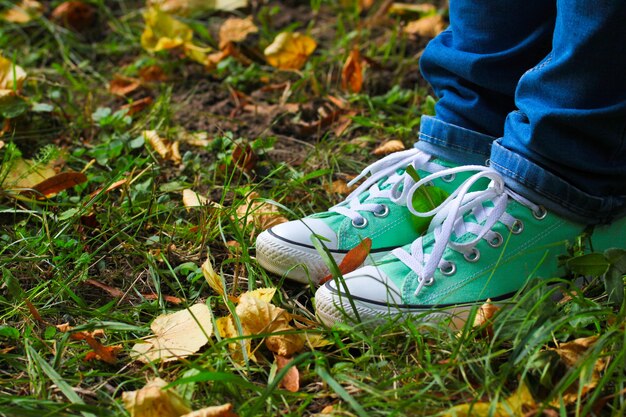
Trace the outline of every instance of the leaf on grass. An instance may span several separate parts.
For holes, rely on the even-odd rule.
[[[161,295],[161,298],[167,302],[172,303],[170,304],[178,305],[182,304],[185,300],[178,297],[173,296],[169,295]],[[157,294],[142,294],[142,298],[143,297],[147,300],[155,300],[159,299],[159,295]]]
[[[495,305],[489,299],[484,303],[482,304],[475,317],[473,323],[473,327],[478,327],[482,326],[487,323],[490,323],[493,316],[500,308]]]
[[[338,179],[329,184],[325,184],[324,188],[330,193],[342,195],[347,195],[357,187],[355,186],[350,187],[344,179]]]
[[[342,260],[338,267],[342,275],[344,275],[357,269],[367,258],[371,250],[372,240],[366,237],[357,245],[348,252]],[[320,281],[320,285],[321,285],[333,278],[331,273]]]
[[[427,16],[408,23],[404,30],[405,33],[411,35],[415,35],[423,37],[433,38],[443,31],[445,29],[446,25],[442,16],[436,13],[435,15]]]
[[[83,183],[87,181],[86,175],[80,172],[74,172],[70,171],[57,174],[38,183],[32,186],[30,190],[25,191],[25,193],[36,193],[36,195],[42,195],[46,197],[52,196],[62,191]]]
[[[201,195],[190,189],[184,189],[182,193],[182,200],[184,205],[188,210],[194,207],[202,207],[206,206],[211,202],[208,198]]]
[[[153,100],[151,96],[147,96],[138,100],[134,100],[130,103],[128,103],[120,107],[120,109],[127,109],[127,115],[131,116],[136,114],[142,111],[150,105],[152,104]]]
[[[150,83],[151,82],[162,82],[166,81],[168,77],[160,66],[156,65],[147,65],[149,66],[142,67],[139,71],[139,76],[142,82]]]
[[[171,142],[167,140],[162,138],[153,130],[143,131],[144,140],[151,145],[152,148],[165,160],[169,160],[175,163],[179,163],[182,162],[182,157],[179,150],[179,141]]]
[[[217,406],[206,407],[181,416],[179,417],[238,417],[237,414],[232,412],[233,406],[229,403],[223,405]]]
[[[93,27],[96,19],[96,10],[92,5],[79,1],[69,1],[62,3],[54,9],[51,15],[52,20],[66,27],[74,30],[80,32],[86,29]]]
[[[121,298],[125,295],[123,291],[119,289],[102,283],[96,280],[92,279],[88,279],[83,282],[90,285],[91,285],[102,290],[106,292],[111,296],[115,298]]]
[[[141,390],[122,393],[122,400],[131,417],[179,417],[192,411],[183,397],[172,388],[164,389],[167,384],[164,380],[157,378],[147,383]]]
[[[393,139],[395,140],[390,140],[375,148],[372,152],[372,154],[377,156],[390,154],[396,152],[406,149],[404,144],[401,140]]]
[[[151,7],[146,10],[144,17],[146,26],[141,36],[141,44],[144,49],[150,52],[156,52],[183,46],[191,43],[193,36],[193,31],[189,26],[173,17],[161,10],[155,7]]]
[[[165,362],[183,358],[195,353],[207,343],[213,332],[211,311],[207,305],[199,303],[194,305],[187,309],[170,314],[164,314],[157,317],[151,325],[154,336],[147,339],[142,343],[135,344],[132,349],[131,357],[145,363],[159,360]]]
[[[0,55],[0,91],[4,90],[13,91],[20,91],[27,76],[27,74],[22,67],[16,65],[10,60],[5,58]]]
[[[579,398],[585,395],[596,387],[600,379],[602,373],[606,367],[607,362],[604,358],[600,357],[595,360],[592,368],[585,366],[580,370],[580,377],[577,383],[570,385],[564,393],[562,397],[565,404],[572,404],[577,402]],[[589,336],[591,337],[579,338],[569,342],[559,344],[557,348],[548,349],[557,353],[564,364],[569,368],[579,368],[587,353],[595,344],[598,340],[598,336]],[[560,407],[559,400],[555,399],[552,404],[556,407]]]
[[[482,416],[499,417],[524,416],[527,409],[535,409],[536,405],[531,393],[526,384],[521,383],[517,390],[507,398],[499,402],[495,406],[490,402],[482,402],[468,403],[455,406],[446,412],[442,417],[459,417]]]
[[[219,10],[229,11],[248,6],[248,0],[148,0],[148,6],[156,6],[165,12],[185,16],[195,12],[212,9]]]
[[[356,94],[361,91],[363,83],[363,61],[360,54],[359,49],[355,47],[350,53],[342,69],[342,77],[341,81],[343,89]]]
[[[55,326],[60,332],[67,333],[67,332],[71,333],[70,338],[77,341],[84,341],[91,347],[92,351],[87,353],[84,359],[88,361],[96,359],[111,364],[115,364],[117,361],[117,355],[122,349],[122,345],[105,346],[96,339],[104,337],[104,331],[101,329],[97,329],[91,332],[85,331],[72,332],[72,327],[67,323],[59,325]]]
[[[249,144],[242,145],[237,143],[233,150],[232,154],[232,158],[236,165],[242,169],[246,172],[250,172],[255,166],[258,158],[252,148]]]
[[[294,366],[291,366],[281,381],[279,385],[287,390],[291,392],[298,392],[300,385],[300,378],[298,369]],[[275,355],[275,359],[277,367],[277,371],[279,371],[285,367],[290,363],[291,359],[285,357],[280,355]]]
[[[31,188],[45,180],[56,175],[53,161],[46,164],[38,163],[34,161],[17,158],[10,161],[8,169],[8,172],[0,184],[3,189],[8,189]]]
[[[254,201],[260,197],[257,192],[251,192],[246,199],[246,204],[240,206],[236,209],[237,217],[246,224],[252,223],[257,228],[261,230],[265,230],[278,224],[280,224],[288,221],[285,217],[281,215],[277,207],[264,201]]]
[[[435,5],[426,3],[422,4],[414,4],[394,2],[388,10],[388,13],[394,15],[402,15],[413,14],[426,15],[435,13],[437,10]]]
[[[35,17],[37,17],[41,15],[43,11],[43,6],[38,1],[32,0],[22,0],[20,3],[1,13],[0,14],[0,19],[9,22],[22,24],[27,23]]]
[[[311,54],[315,51],[317,44],[311,37],[299,33],[281,32],[274,40],[264,51],[268,63],[273,66],[280,69],[292,69],[297,70],[303,67]]]
[[[109,92],[116,95],[124,97],[136,90],[141,86],[141,81],[137,79],[123,76],[119,75],[115,75],[113,79],[109,83]]]
[[[233,17],[226,19],[219,29],[219,45],[220,49],[224,49],[230,42],[236,43],[245,40],[249,34],[258,32],[258,27],[253,22],[252,16],[245,18],[237,18]]]
[[[206,261],[202,265],[201,269],[204,277],[211,288],[223,297],[226,295],[226,290],[224,286],[223,282],[221,278],[214,270],[210,257],[207,257]]]
[[[208,137],[208,132],[196,132],[190,133],[192,132],[183,131],[177,136],[178,140],[192,146],[203,147],[209,146],[211,144],[211,140]]]

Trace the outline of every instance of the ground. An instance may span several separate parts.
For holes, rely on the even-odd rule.
[[[64,15],[61,1],[42,1],[27,22],[0,22],[0,54],[28,73],[22,85],[0,85],[1,138],[0,201],[0,416],[128,415],[121,395],[139,389],[156,377],[179,384],[175,387],[192,408],[230,403],[238,415],[504,415],[623,415],[625,410],[624,306],[606,295],[601,270],[577,270],[589,278],[579,290],[566,277],[549,282],[533,282],[492,319],[456,330],[441,322],[426,329],[413,322],[327,327],[316,322],[312,287],[294,285],[262,270],[255,261],[254,241],[259,232],[281,216],[291,220],[326,208],[347,196],[346,181],[387,152],[379,148],[393,140],[408,148],[415,142],[421,115],[433,113],[434,95],[419,72],[419,58],[426,44],[447,22],[447,1],[410,2],[417,10],[388,1],[255,1],[237,10],[202,10],[170,15],[192,28],[194,44],[218,54],[221,28],[228,19],[251,16],[258,31],[230,44],[218,62],[198,61],[183,45],[154,52],[140,42],[145,28],[145,2],[92,0]],[[262,343],[271,331],[213,338],[194,354],[176,361],[146,364],[132,358],[133,345],[152,333],[150,325],[156,317],[200,303],[209,306],[215,319],[232,314],[242,293],[263,287],[278,288],[271,302],[293,316],[287,335],[314,335],[328,342],[280,355]],[[263,51],[281,31],[306,34],[318,44],[298,69],[280,69],[270,65]],[[201,266],[208,259],[228,292],[223,297],[206,280]],[[298,371],[298,389],[279,381],[287,371],[276,356],[285,356]],[[30,174],[46,171],[59,189],[42,188]],[[210,203],[191,204],[183,199],[183,191],[189,189]],[[256,360],[245,357],[233,341],[249,341]],[[348,57],[357,57],[360,70],[344,70]],[[354,89],[345,83],[349,77],[362,77],[362,86]],[[62,186],[59,174],[67,172],[76,185]],[[10,9],[14,3],[0,0],[0,11]],[[409,29],[411,23],[422,19],[422,30]],[[515,402],[526,387],[531,396]],[[127,91],[115,90],[116,78]],[[115,345],[114,352],[97,350]]]

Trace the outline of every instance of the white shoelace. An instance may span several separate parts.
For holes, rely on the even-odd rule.
[[[416,297],[424,287],[433,284],[435,271],[438,267],[444,275],[452,275],[457,268],[454,264],[442,258],[446,247],[464,255],[465,259],[471,262],[476,261],[480,255],[475,246],[484,238],[490,245],[495,246],[494,242],[502,243],[502,235],[490,229],[499,221],[512,230],[516,230],[521,224],[517,219],[506,212],[508,199],[512,198],[536,213],[542,213],[542,208],[506,188],[502,177],[493,169],[483,166],[463,166],[444,170],[432,174],[415,183],[408,192],[408,198],[411,198],[418,188],[434,179],[462,172],[475,171],[477,172],[462,183],[446,200],[433,210],[421,213],[416,211],[409,205],[410,212],[420,217],[433,217],[429,229],[434,235],[434,242],[430,253],[424,253],[423,236],[414,241],[408,252],[401,248],[391,251],[395,256],[418,275],[418,285],[414,293]],[[469,191],[472,186],[483,177],[492,180],[487,189],[479,191]],[[471,232],[473,239],[460,243],[452,240],[453,233],[457,238]],[[469,213],[475,218],[476,222],[466,220]],[[483,206],[486,201],[491,201],[493,206]]]
[[[433,173],[446,169],[437,163],[431,162],[432,156],[416,149],[408,150],[394,153],[372,164],[366,168],[347,185],[351,186],[369,174],[369,178],[353,191],[343,202],[330,208],[330,212],[338,213],[351,219],[354,225],[364,224],[365,219],[359,212],[372,212],[376,215],[383,216],[388,213],[387,208],[384,204],[369,203],[365,202],[372,198],[380,197],[389,199],[398,205],[408,205],[413,212],[415,212],[411,203],[412,199],[408,198],[409,192],[416,183],[404,170],[411,164],[413,168]],[[369,190],[369,197],[361,203],[361,195]],[[384,182],[378,183],[387,176]],[[401,174],[396,171],[403,170]]]

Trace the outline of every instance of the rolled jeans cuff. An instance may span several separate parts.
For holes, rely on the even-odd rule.
[[[419,140],[414,147],[442,159],[462,165],[484,165],[488,159],[491,151],[491,144],[497,138],[451,124],[431,116],[422,116],[420,126]]]
[[[585,192],[572,185],[563,179],[520,155],[509,150],[500,144],[500,140],[493,142],[490,159],[490,166],[503,176],[506,186],[534,203],[542,205],[547,209],[571,220],[586,224],[607,224],[626,214],[625,204],[626,196],[609,196],[605,197],[595,196]]]

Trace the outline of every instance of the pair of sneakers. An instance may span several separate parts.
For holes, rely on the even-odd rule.
[[[269,271],[296,281],[317,283],[328,274],[328,267],[311,242],[314,235],[322,241],[338,264],[347,252],[367,237],[372,240],[372,251],[363,266],[340,279],[326,282],[315,293],[316,314],[326,325],[354,321],[379,321],[382,317],[419,316],[421,320],[464,319],[474,304],[490,300],[495,302],[510,298],[532,277],[551,278],[561,274],[557,260],[588,227],[556,215],[506,188],[502,177],[493,169],[483,166],[456,166],[413,149],[388,156],[368,167],[355,181],[371,173],[369,178],[341,203],[324,212],[276,226],[260,234],[256,246],[258,263]],[[622,219],[609,226],[596,226],[590,234],[594,251],[626,246],[626,221]]]

